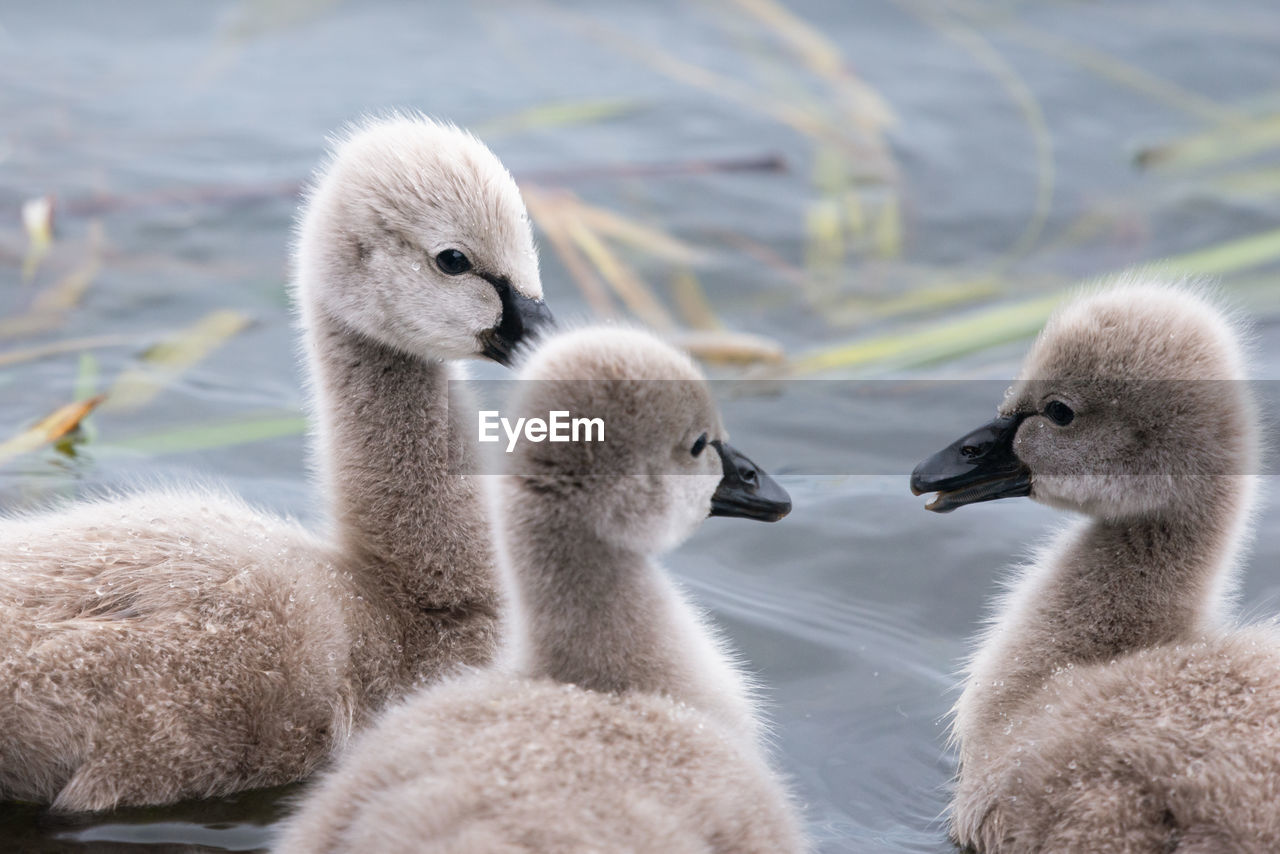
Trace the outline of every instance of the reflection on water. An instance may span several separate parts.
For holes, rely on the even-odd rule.
[[[0,807],[0,839],[6,843],[6,850],[29,852],[92,852],[171,851],[258,851],[268,843],[270,825],[284,817],[290,804],[305,787],[294,785],[279,788],[240,793],[225,798],[190,802],[166,808],[134,808],[117,810],[108,816],[56,815],[30,805],[11,804]]]
[[[1170,255],[1187,270],[1223,276],[1230,292],[1260,320],[1259,376],[1280,377],[1280,240],[1274,140],[1280,11],[1270,2],[1053,4],[713,0],[702,4],[483,3],[470,5],[246,1],[198,4],[10,4],[0,16],[0,208],[54,193],[57,240],[44,258],[34,258],[15,216],[0,226],[0,436],[9,436],[75,397],[111,387],[123,371],[139,369],[154,380],[146,402],[93,414],[78,446],[17,456],[0,468],[0,504],[15,509],[108,486],[215,477],[262,505],[308,516],[300,388],[283,279],[297,188],[318,159],[324,135],[355,115],[402,105],[474,126],[520,178],[540,229],[547,294],[561,318],[613,312],[663,328],[697,330],[716,374],[740,380],[721,392],[733,439],[785,482],[796,510],[778,527],[713,520],[668,562],[712,610],[766,687],[781,755],[824,851],[945,852],[946,784],[955,767],[943,744],[956,670],[1001,571],[1061,519],[1031,502],[1006,501],[933,517],[905,489],[911,463],[987,417],[1054,296],[1073,281]],[[284,808],[281,791],[98,817],[57,817],[24,805],[0,807],[0,839],[21,850],[95,853],[262,849]],[[1245,584],[1245,610],[1255,616],[1280,610],[1280,526],[1262,524]],[[208,350],[181,367],[160,362],[152,344],[204,337]],[[802,386],[813,377],[886,379],[840,395]],[[228,310],[235,334],[210,334],[210,313]],[[726,340],[722,328],[766,338]],[[951,392],[985,385],[993,396]]]

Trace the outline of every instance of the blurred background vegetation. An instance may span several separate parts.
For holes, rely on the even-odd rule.
[[[36,470],[58,463],[45,448],[99,440],[104,452],[175,453],[257,442],[301,432],[297,394],[263,381],[288,382],[287,348],[263,338],[286,339],[285,256],[297,190],[320,153],[324,134],[359,114],[406,106],[469,125],[516,171],[539,232],[549,293],[562,312],[632,318],[671,334],[724,373],[779,376],[879,376],[953,361],[1032,334],[1069,284],[1143,263],[1217,277],[1267,318],[1280,309],[1275,263],[1280,253],[1280,92],[1276,75],[1280,17],[1267,3],[1125,3],[892,0],[856,3],[731,0],[635,5],[482,2],[462,7],[318,0],[256,0],[238,3],[8,9],[0,18],[6,124],[0,130],[0,260],[8,283],[0,294],[0,378],[9,401],[0,414],[0,465]],[[216,407],[185,420],[156,415],[223,381]]]

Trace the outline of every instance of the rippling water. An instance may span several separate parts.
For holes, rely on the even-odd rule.
[[[944,322],[1055,292],[1076,280],[1170,255],[1216,274],[1259,321],[1258,375],[1280,377],[1280,292],[1273,232],[1280,224],[1275,152],[1248,140],[1280,107],[1280,10],[1266,0],[1232,3],[803,2],[481,3],[470,5],[269,0],[241,3],[7,4],[0,8],[0,211],[49,192],[59,198],[58,242],[30,285],[20,282],[25,246],[16,215],[0,220],[0,318],[23,317],[35,293],[83,267],[99,226],[102,264],[87,291],[51,325],[0,337],[0,435],[7,435],[145,359],[146,347],[220,308],[244,312],[254,324],[171,381],[144,408],[95,414],[90,437],[71,456],[46,449],[0,468],[0,500],[7,507],[153,481],[220,480],[260,504],[304,515],[311,510],[296,419],[302,396],[283,284],[296,187],[319,158],[325,134],[356,115],[401,105],[451,119],[480,131],[532,193],[560,191],[663,231],[701,251],[691,266],[717,319],[730,329],[766,335],[800,358],[849,342],[879,341],[873,355],[844,354],[819,376],[879,378],[874,407],[766,382],[743,385],[724,402],[735,443],[782,478],[796,501],[793,515],[777,527],[714,520],[667,562],[718,618],[768,690],[779,747],[824,852],[948,851],[942,814],[953,763],[943,742],[956,668],[1003,569],[1061,520],[1031,502],[997,502],[934,518],[905,489],[909,462],[986,417],[997,400],[893,390],[898,382],[927,378],[1007,380],[1016,367],[1027,336],[996,315],[966,332],[990,346],[963,346]],[[292,790],[95,817],[57,818],[28,807],[0,807],[0,837],[21,850],[107,852],[261,849]],[[1267,505],[1248,570],[1244,606],[1254,616],[1280,611],[1280,508]],[[558,315],[588,315],[587,304],[543,235],[544,281]],[[642,248],[623,255],[667,306],[679,305],[672,262]],[[3,354],[55,341],[108,337],[62,354],[5,362]],[[253,442],[244,425],[275,425],[283,436]],[[824,64],[823,39],[844,57],[838,72]],[[1251,254],[1232,241],[1258,237]]]

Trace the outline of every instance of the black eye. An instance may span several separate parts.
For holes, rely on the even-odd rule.
[[[1056,424],[1060,426],[1065,426],[1071,423],[1075,416],[1075,414],[1071,407],[1059,400],[1055,400],[1048,403],[1044,409],[1044,415]]]
[[[703,452],[708,443],[708,434],[704,432],[698,438],[690,449],[692,456],[696,458]]]
[[[447,275],[459,275],[470,270],[473,266],[466,255],[455,249],[446,249],[439,253],[435,259],[438,268]]]

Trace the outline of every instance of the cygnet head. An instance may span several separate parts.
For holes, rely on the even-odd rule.
[[[1153,281],[1123,280],[1065,304],[1051,317],[1027,357],[1018,378],[999,407],[997,418],[920,464],[912,475],[912,491],[940,493],[928,508],[943,513],[970,503],[1023,495],[1050,505],[1111,519],[1175,512],[1205,502],[1212,476],[1248,474],[1256,461],[1256,416],[1246,379],[1238,332],[1226,315],[1196,288]]]
[[[496,157],[470,133],[421,117],[396,116],[355,125],[336,143],[307,200],[300,226],[297,256],[300,302],[309,325],[318,311],[355,331],[412,356],[441,359],[483,356],[508,365],[513,349],[527,333],[549,322],[528,215],[514,180]]]
[[[669,550],[688,537],[708,515],[736,516],[765,521],[780,520],[792,507],[787,493],[759,467],[727,443],[728,436],[704,378],[689,357],[650,334],[632,329],[595,327],[559,334],[538,348],[524,368],[512,408],[516,416],[548,419],[551,412],[567,412],[571,418],[599,419],[603,426],[603,441],[521,442],[507,468],[520,505],[535,506],[549,530],[574,529],[628,551],[651,554]]]

